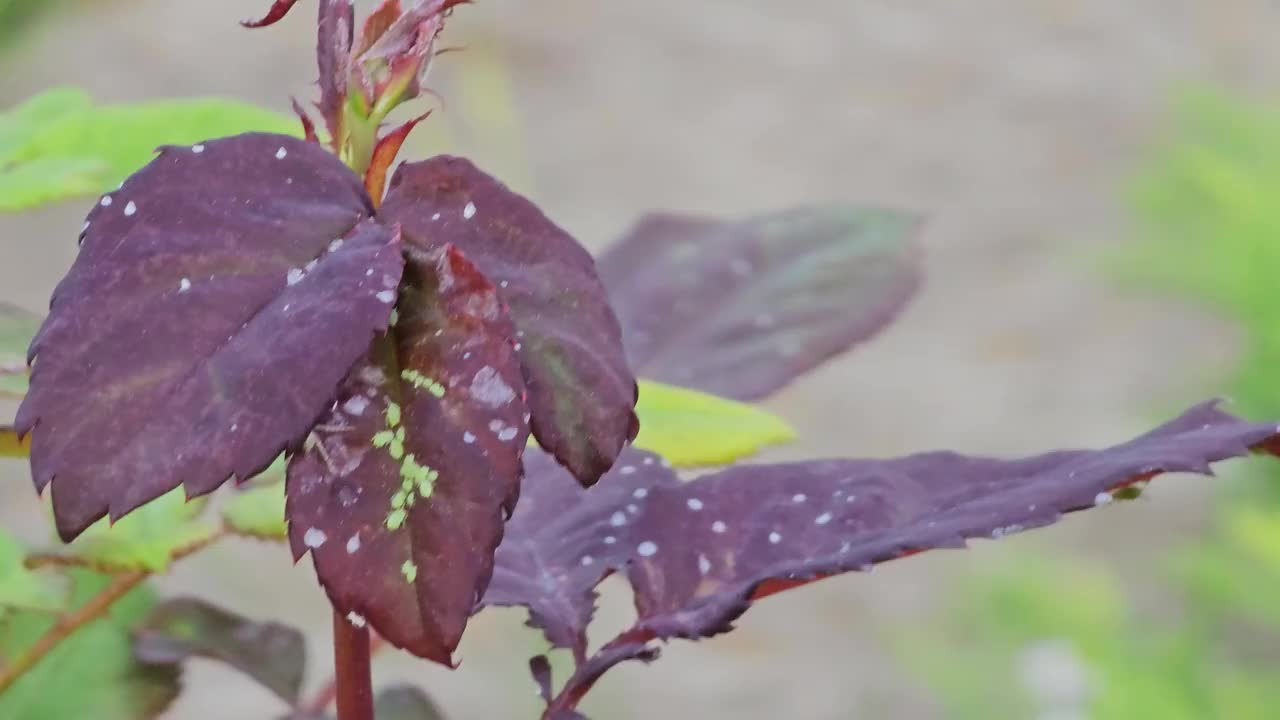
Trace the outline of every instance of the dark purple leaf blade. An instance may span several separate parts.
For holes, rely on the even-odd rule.
[[[297,704],[305,670],[305,639],[300,631],[272,622],[256,622],[194,598],[175,598],[156,606],[135,632],[134,656],[147,665],[176,665],[192,657],[201,657],[222,662],[249,676],[290,704]]]
[[[482,602],[482,606],[528,606],[531,626],[542,629],[552,646],[571,649],[580,661],[585,660],[587,645],[586,629],[594,612],[595,586],[611,572],[624,568],[631,555],[626,525],[634,521],[642,500],[654,487],[679,485],[679,478],[655,455],[627,447],[619,458],[617,469],[609,473],[585,496],[582,487],[546,454],[531,451],[524,460],[527,478],[518,509],[507,527],[507,537],[498,549],[493,580]]]
[[[355,12],[352,0],[320,0],[317,51],[321,97],[318,105],[335,147],[339,147],[338,136],[341,131],[343,106],[346,101],[348,80],[350,76],[350,60],[354,39]]]
[[[388,224],[400,223],[408,245],[430,250],[448,242],[458,247],[496,284],[517,329],[519,355],[528,389],[534,437],[584,484],[594,483],[614,462],[622,447],[637,435],[635,379],[624,358],[620,330],[588,252],[532,204],[462,158],[440,156],[423,162],[402,164],[395,173],[379,216]]]
[[[913,296],[921,280],[913,239],[918,220],[890,210],[839,208],[801,208],[734,222],[665,214],[648,215],[599,259],[600,271],[623,327],[628,357],[639,375],[740,400],[758,400],[887,326]]]
[[[357,225],[373,211],[357,177],[317,145],[284,136],[255,133],[184,147],[170,147],[91,211],[80,255],[53,295],[50,314],[30,347],[34,363],[30,391],[17,416],[17,429],[32,433],[32,473],[38,490],[53,482],[53,502],[59,534],[68,541],[108,512],[115,519],[182,483],[191,497],[208,493],[232,476],[250,478],[297,440],[332,401],[338,384],[387,322],[403,264],[398,237],[370,221]]]
[[[531,551],[549,570],[536,576],[540,582],[495,582],[484,603],[533,607],[545,627],[548,607],[560,606],[562,597],[587,598],[594,587],[592,576],[567,572],[590,557],[592,566],[624,567],[635,594],[638,619],[633,627],[580,667],[576,677],[589,684],[603,672],[600,666],[648,654],[646,642],[656,639],[709,637],[727,631],[754,600],[818,579],[936,548],[963,547],[970,537],[995,538],[1056,522],[1065,513],[1109,504],[1117,493],[1166,472],[1210,473],[1210,463],[1255,452],[1280,453],[1277,425],[1244,422],[1207,403],[1134,440],[1107,449],[1058,451],[1014,461],[931,452],[890,460],[834,460],[736,467],[681,484],[670,482],[660,463],[634,463],[629,456],[594,488],[575,491],[562,470],[530,458],[524,495],[499,552],[495,579],[529,574]],[[540,534],[538,521],[547,505],[558,506],[564,516],[617,518],[607,530],[615,541],[603,548],[597,527],[574,537],[576,542]],[[591,612],[590,604],[574,613],[557,613],[556,637],[580,637]],[[572,709],[585,690],[571,679],[551,708]]]
[[[515,503],[529,429],[519,363],[514,349],[513,328],[492,284],[453,247],[431,252],[411,251],[392,334],[376,343],[369,361],[354,371],[343,386],[336,409],[318,425],[304,452],[291,461],[286,482],[290,540],[296,558],[311,551],[320,581],[338,610],[366,620],[385,639],[420,656],[448,665],[476,601],[488,585],[505,518]]]

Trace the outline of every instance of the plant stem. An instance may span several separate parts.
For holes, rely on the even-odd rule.
[[[4,667],[0,674],[0,694],[8,689],[16,680],[33,667],[60,643],[81,627],[105,614],[113,604],[144,581],[151,574],[143,569],[116,576],[110,584],[77,610],[62,617],[29,648]]]
[[[371,663],[370,634],[366,627],[356,627],[335,609],[334,614],[334,644],[335,682],[338,720],[374,720]]]
[[[334,703],[337,697],[337,678],[333,677],[312,695],[310,700],[302,704],[302,708],[311,714],[319,716],[325,714],[330,706]],[[386,641],[380,636],[376,634],[371,634],[370,651],[371,658],[376,655],[387,646]]]

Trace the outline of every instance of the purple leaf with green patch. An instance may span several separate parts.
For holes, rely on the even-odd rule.
[[[136,630],[133,651],[136,659],[147,665],[177,665],[194,656],[222,662],[247,675],[290,704],[297,704],[305,670],[305,637],[297,630],[277,623],[253,621],[195,598],[176,598],[156,606]]]
[[[1105,505],[1158,474],[1172,472],[1210,473],[1210,463],[1255,452],[1280,453],[1277,426],[1244,422],[1207,403],[1134,440],[1102,450],[1057,451],[1014,461],[931,452],[890,460],[834,460],[736,467],[685,483],[674,482],[661,464],[627,457],[594,488],[577,490],[563,471],[530,455],[525,495],[498,553],[498,566],[486,605],[526,605],[555,644],[578,648],[591,614],[590,592],[609,570],[624,568],[636,596],[637,623],[592,658],[579,658],[579,671],[552,704],[554,712],[568,712],[608,666],[633,657],[651,658],[650,640],[677,637],[699,639],[732,630],[731,623],[760,598],[833,575],[936,548],[963,547],[971,537],[996,538],[1057,522],[1064,513]],[[559,517],[579,519],[585,531],[542,532],[551,519],[549,508]],[[614,540],[605,546],[602,533]]]
[[[32,473],[39,491],[51,483],[58,534],[69,541],[104,514],[116,518],[182,484],[192,497],[211,492],[231,477],[251,478],[300,437],[332,403],[337,385],[366,350],[373,335],[386,327],[404,264],[397,235],[367,220],[373,209],[356,176],[318,146],[292,137],[255,133],[184,147],[169,147],[90,212],[77,261],[54,292],[50,315],[31,344],[32,387],[16,418],[19,431],[32,433]]]
[[[496,286],[516,326],[519,355],[528,389],[534,437],[584,484],[592,484],[612,465],[624,445],[636,436],[639,424],[635,415],[636,382],[624,355],[619,326],[589,253],[527,200],[459,157],[439,156],[426,161],[401,165],[394,175],[380,216],[387,224],[400,223],[407,245],[429,250],[451,243],[463,251]]]
[[[912,239],[918,220],[890,210],[839,208],[793,209],[733,223],[667,213],[648,215],[600,258],[599,268],[624,330],[628,358],[641,376],[740,400],[756,400],[768,395],[830,358],[867,339],[890,323],[918,288],[920,273]]]
[[[519,488],[521,461],[529,433],[524,387],[513,339],[514,329],[493,285],[457,250],[448,246],[433,251],[411,250],[393,329],[344,383],[335,410],[318,425],[304,452],[290,462],[287,481],[289,536],[296,558],[311,551],[319,578],[337,609],[358,623],[364,619],[385,639],[422,657],[448,664],[475,603],[489,583],[495,550]]]

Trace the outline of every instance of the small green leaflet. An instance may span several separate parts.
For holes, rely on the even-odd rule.
[[[25,554],[23,546],[5,532],[0,531],[0,618],[10,609],[22,609],[48,612],[62,609],[63,600],[51,583],[43,576],[26,568],[24,564]]]
[[[158,146],[195,144],[210,138],[256,130],[300,135],[300,124],[290,117],[238,101],[216,98],[200,98],[100,106],[94,107],[87,93],[73,88],[58,88],[46,91],[0,116],[0,211],[19,211],[49,202],[107,191],[148,162]]]
[[[223,520],[231,530],[238,534],[261,539],[282,540],[287,537],[287,526],[285,520],[285,492],[283,478],[277,481],[234,494],[223,510]]]
[[[636,447],[659,454],[678,467],[722,465],[755,453],[768,446],[785,443],[795,439],[795,432],[785,421],[755,406],[688,389],[641,379],[637,412],[641,421],[641,431],[634,443]]]
[[[216,525],[197,518],[206,504],[203,498],[188,500],[180,487],[150,502],[111,525],[105,518],[94,525],[67,547],[67,554],[81,558],[93,566],[113,570],[145,570],[158,573],[166,570],[176,554],[213,539],[217,531]]]

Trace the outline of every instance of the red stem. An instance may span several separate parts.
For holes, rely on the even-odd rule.
[[[369,630],[365,627],[356,627],[335,610],[334,615],[334,642],[335,682],[338,720],[374,720],[370,641]]]

